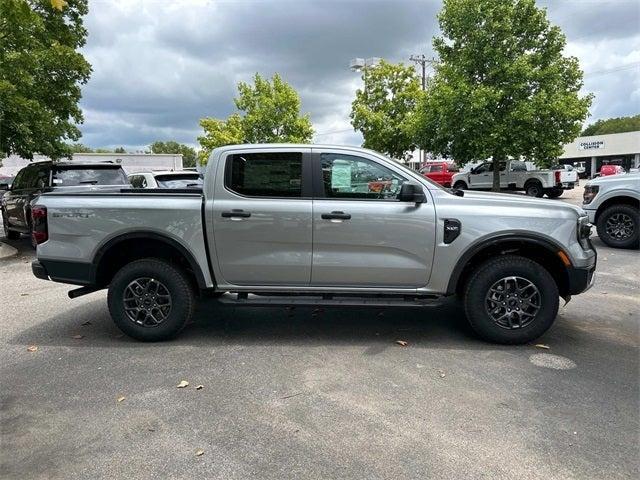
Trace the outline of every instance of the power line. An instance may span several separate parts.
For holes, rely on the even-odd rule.
[[[626,70],[636,67],[640,67],[640,62],[633,62],[633,63],[612,68],[608,69],[599,70],[585,73],[584,78],[594,76],[606,74],[613,73]]]

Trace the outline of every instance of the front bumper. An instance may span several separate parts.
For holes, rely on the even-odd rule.
[[[595,273],[596,265],[595,262],[592,266],[583,268],[568,268],[569,294],[572,295],[576,295],[584,292],[590,289],[593,285],[595,281]]]
[[[595,225],[596,218],[596,210],[590,210],[586,209],[584,205],[582,207],[587,214],[589,219],[589,221],[590,223]]]

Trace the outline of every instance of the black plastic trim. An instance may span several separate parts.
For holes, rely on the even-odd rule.
[[[585,268],[581,268],[567,267],[569,294],[574,295],[581,293],[588,288],[594,275],[596,266],[595,265]]]
[[[187,260],[196,277],[199,288],[204,289],[208,288],[205,281],[201,268],[191,253],[186,248],[176,241],[169,237],[154,232],[142,231],[123,234],[109,240],[98,249],[91,264],[94,268],[94,274],[97,269],[104,254],[112,248],[116,246],[123,241],[133,239],[150,239],[163,242],[179,251]]]
[[[90,263],[41,259],[32,263],[32,271],[37,278],[42,278],[46,279],[47,275],[53,281],[63,283],[86,286],[95,284],[95,266]]]
[[[534,234],[528,234],[520,233],[516,234],[502,233],[481,240],[474,244],[465,251],[458,261],[452,272],[451,276],[448,283],[446,294],[451,295],[455,293],[458,282],[463,271],[468,262],[478,253],[485,248],[502,243],[510,241],[518,241],[535,244],[542,247],[555,254],[560,250],[564,252],[564,248],[558,243],[548,239],[540,237]]]

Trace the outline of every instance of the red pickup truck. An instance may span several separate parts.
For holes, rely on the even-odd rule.
[[[441,162],[429,162],[422,167],[419,171],[422,175],[445,187],[452,187],[452,177],[454,174],[459,172],[459,168],[453,163]]]

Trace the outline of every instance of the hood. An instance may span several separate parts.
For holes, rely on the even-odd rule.
[[[577,216],[583,216],[587,214],[582,208],[560,201],[531,197],[524,195],[512,193],[501,193],[474,191],[465,190],[463,198],[473,200],[484,203],[494,205],[498,208],[502,206],[507,207],[513,207],[515,206],[544,208],[552,211],[569,213],[567,212],[573,212]]]
[[[625,174],[621,174],[604,176],[589,180],[586,185],[596,185],[609,184],[631,182],[640,182],[640,173],[627,173]]]

